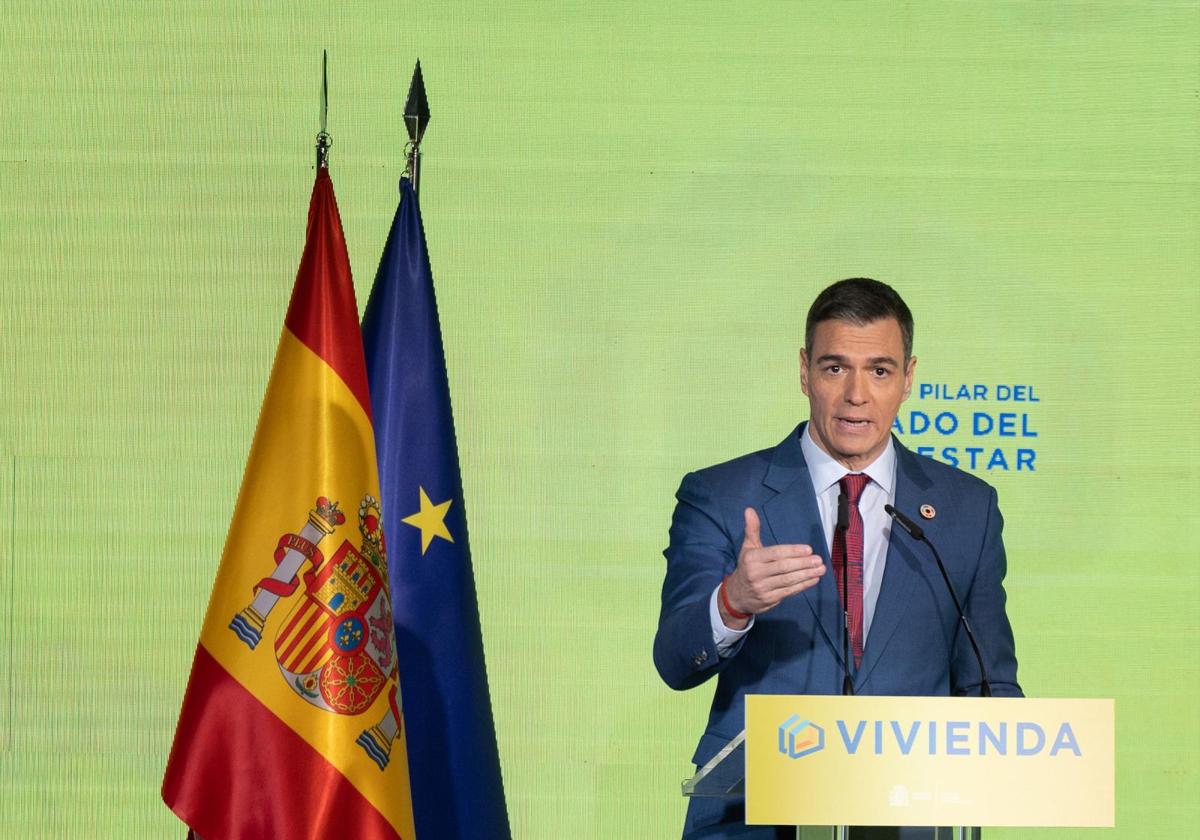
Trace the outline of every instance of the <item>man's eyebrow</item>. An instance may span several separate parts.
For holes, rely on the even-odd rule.
[[[887,365],[894,367],[899,367],[899,363],[894,357],[888,356],[880,356],[867,359],[866,366],[873,367]],[[831,363],[843,365],[848,365],[848,359],[844,356],[833,354],[828,354],[820,356],[816,360],[816,364]]]

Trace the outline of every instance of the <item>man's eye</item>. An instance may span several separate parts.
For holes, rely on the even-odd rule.
[[[841,365],[829,365],[826,369],[828,373],[835,374],[840,373],[841,369]]]
[[[890,371],[885,368],[876,368],[874,372],[877,377],[882,378],[888,375]]]

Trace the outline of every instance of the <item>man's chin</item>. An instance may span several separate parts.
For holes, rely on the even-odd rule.
[[[872,425],[859,430],[852,429],[850,430],[838,429],[833,436],[833,444],[843,451],[850,453],[864,454],[880,444],[881,439],[876,429]]]
[[[852,461],[860,463],[864,466],[874,460],[882,450],[885,441],[875,438],[864,440],[856,436],[848,437],[839,436],[833,441],[834,447],[834,457],[841,462]]]

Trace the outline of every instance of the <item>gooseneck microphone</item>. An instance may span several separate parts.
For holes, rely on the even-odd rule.
[[[959,618],[972,648],[980,670],[980,695],[984,697],[992,696],[982,655],[978,643],[940,556],[931,541],[925,537],[923,529],[911,519],[889,504],[884,504],[884,511],[914,539],[925,543],[931,551],[950,594]]]
[[[849,625],[850,619],[847,598],[848,574],[848,548],[845,534],[849,527],[849,499],[844,490],[839,493],[837,504],[837,517],[834,531],[842,535],[841,544],[842,548],[841,565],[840,596],[843,609],[842,635],[843,668],[844,672],[842,692],[845,697],[854,694],[849,666]]]

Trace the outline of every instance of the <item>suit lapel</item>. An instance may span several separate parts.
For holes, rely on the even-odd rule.
[[[856,690],[866,682],[900,624],[913,589],[921,578],[919,572],[919,561],[912,552],[911,542],[898,526],[893,525],[889,541],[884,573],[870,631],[864,647],[862,662],[855,679]],[[897,468],[894,508],[909,515],[926,501],[932,482],[922,468],[920,458],[896,442]]]
[[[804,603],[816,616],[828,644],[840,667],[842,662],[839,631],[841,618],[840,603],[820,515],[807,465],[804,460],[800,442],[803,424],[775,449],[764,483],[778,493],[763,505],[764,523],[774,544],[807,544],[825,560],[827,571],[816,585],[801,593]],[[798,599],[786,599],[776,609],[783,610],[803,608]]]

